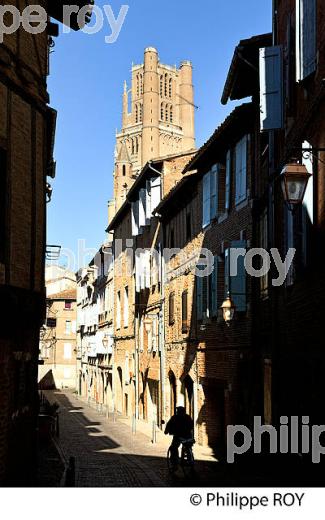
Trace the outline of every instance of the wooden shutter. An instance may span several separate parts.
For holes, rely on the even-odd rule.
[[[204,175],[203,180],[203,227],[206,227],[210,222],[210,173],[208,173]]]
[[[246,199],[247,193],[247,136],[246,136],[238,142],[236,146],[236,160],[235,164],[236,180],[236,205]]]
[[[218,167],[217,165],[212,168],[212,169],[210,173],[210,220],[211,220],[217,217],[218,209]]]
[[[237,261],[237,276],[230,276],[230,293],[234,303],[236,307],[236,311],[241,312],[245,312],[247,308],[246,282],[246,271],[244,263],[244,257],[240,256]],[[231,248],[234,249],[240,248],[241,249],[246,249],[246,241],[232,241],[231,244]]]
[[[231,180],[231,150],[228,150],[226,158],[226,173],[225,194],[225,207],[226,211],[230,209],[230,200]]]
[[[296,71],[297,81],[302,81],[316,70],[317,60],[317,0],[296,0]]]
[[[159,177],[155,177],[157,178],[151,179],[151,211],[152,213],[159,204],[161,200],[161,178]]]
[[[261,130],[264,131],[279,129],[283,127],[283,69],[282,46],[260,48],[259,62],[260,82],[260,122]]]
[[[216,255],[214,258],[214,267],[213,271],[210,276],[210,296],[209,300],[210,304],[210,313],[211,317],[216,317],[218,313],[217,289],[217,285],[218,265],[218,258]]]
[[[188,331],[188,292],[186,289],[182,294],[182,333],[187,333]]]
[[[150,220],[152,216],[151,205],[151,185],[150,181],[146,181],[146,224],[148,225],[150,224]]]
[[[139,234],[139,201],[135,201],[137,202],[133,202],[131,206],[131,213],[132,231],[132,235],[134,236],[138,236]]]
[[[197,314],[197,320],[199,321],[203,319],[203,278],[196,276],[196,294]]]
[[[145,189],[141,189],[139,193],[139,227],[145,227],[146,225],[146,191]]]
[[[175,313],[175,294],[173,291],[169,296],[169,325],[173,325],[175,320],[174,311]]]

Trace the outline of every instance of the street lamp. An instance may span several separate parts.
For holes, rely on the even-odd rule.
[[[286,165],[283,169],[281,173],[281,181],[283,194],[285,202],[290,206],[294,206],[302,204],[305,194],[308,182],[311,175],[308,171],[305,165],[293,162]]]
[[[236,307],[230,296],[229,292],[228,292],[226,300],[222,304],[221,308],[223,312],[223,318],[227,326],[229,326],[231,321],[233,320],[236,308]]]

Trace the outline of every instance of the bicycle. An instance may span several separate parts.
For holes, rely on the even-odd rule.
[[[189,476],[194,474],[194,467],[195,461],[193,451],[193,446],[196,441],[192,438],[188,439],[180,438],[181,446],[181,455],[180,459],[179,464],[182,468],[185,477]],[[174,474],[177,469],[178,464],[176,464],[172,461],[171,452],[171,447],[169,447],[167,454],[167,462],[168,470],[170,474]]]

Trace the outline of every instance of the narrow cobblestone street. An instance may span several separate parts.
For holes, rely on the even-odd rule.
[[[217,462],[210,460],[196,460],[197,476],[188,481],[180,471],[173,479],[168,473],[166,463],[166,454],[170,438],[164,438],[153,444],[149,436],[140,431],[133,435],[129,422],[119,416],[114,422],[113,417],[108,419],[69,392],[45,392],[52,402],[57,401],[60,406],[60,435],[57,446],[66,464],[72,455],[76,462],[76,479],[75,486],[80,487],[138,487],[151,487],[207,485],[215,481],[217,466]]]

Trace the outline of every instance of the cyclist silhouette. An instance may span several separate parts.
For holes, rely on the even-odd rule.
[[[172,463],[177,467],[179,459],[179,454],[178,449],[184,439],[188,440],[193,438],[193,434],[194,424],[193,420],[186,412],[185,408],[182,406],[178,406],[176,409],[176,414],[171,417],[166,426],[165,430],[165,434],[173,435],[173,439],[172,443],[170,447],[171,457]]]

